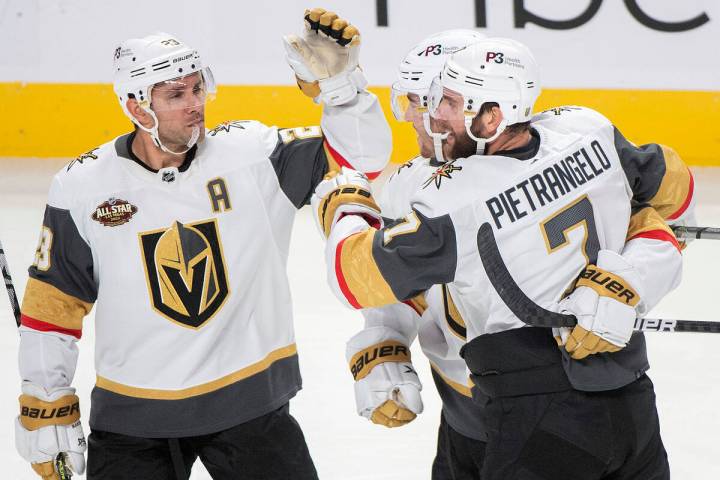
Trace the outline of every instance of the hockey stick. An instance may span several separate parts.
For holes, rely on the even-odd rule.
[[[0,242],[0,269],[2,272],[6,289],[14,315],[17,327],[20,327],[21,323],[21,311],[10,272],[1,241]],[[55,459],[54,463],[60,480],[71,480],[72,478],[71,470],[67,467],[64,453],[59,453]]]
[[[477,238],[478,250],[487,276],[500,297],[516,317],[528,325],[538,327],[571,327],[577,324],[575,316],[550,311],[538,305],[525,295],[512,277],[500,254],[492,228],[489,223],[484,223],[478,231]],[[720,322],[668,319],[653,319],[645,318],[635,320],[635,330],[646,332],[689,332],[720,333]]]
[[[707,239],[720,240],[720,228],[691,226],[673,226],[672,229],[678,239]]]
[[[20,308],[7,261],[2,244],[0,241],[0,269],[2,272],[6,289],[14,315],[17,327],[20,327],[21,322],[20,317]]]

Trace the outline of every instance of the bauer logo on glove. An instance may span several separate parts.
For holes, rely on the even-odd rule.
[[[315,192],[311,199],[311,203],[319,230],[324,238],[328,237],[333,226],[345,215],[358,215],[364,218],[369,225],[382,228],[382,218],[380,214],[380,209],[372,196],[370,184],[367,176],[360,172],[343,167],[341,173],[328,175],[316,188]]]

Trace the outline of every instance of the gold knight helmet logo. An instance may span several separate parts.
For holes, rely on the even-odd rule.
[[[176,221],[171,228],[139,233],[149,291],[153,308],[166,318],[183,326],[196,329],[200,328],[219,311],[229,294],[225,263],[219,238],[216,220],[212,219],[185,225]]]

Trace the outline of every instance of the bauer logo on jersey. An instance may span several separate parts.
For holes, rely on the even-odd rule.
[[[129,222],[134,214],[138,211],[137,207],[122,199],[111,198],[96,207],[94,212],[91,216],[91,218],[105,226],[112,227],[118,226]]]
[[[169,228],[140,233],[139,236],[151,303],[154,310],[166,318],[183,326],[196,329],[201,327],[219,311],[229,295],[227,272],[216,220],[212,219],[184,225],[177,221]]]

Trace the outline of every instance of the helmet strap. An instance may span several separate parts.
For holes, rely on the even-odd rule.
[[[143,109],[151,116],[155,124],[150,128],[145,127],[134,119],[134,123],[142,130],[150,135],[155,145],[163,151],[173,155],[182,155],[188,152],[197,142],[200,136],[200,131],[199,127],[195,126],[190,138],[186,144],[187,148],[179,153],[171,150],[162,143],[159,136],[159,121],[154,111],[148,107]]]
[[[441,162],[445,162],[442,151],[442,145],[443,141],[449,136],[449,133],[436,133],[432,131],[430,124],[430,116],[428,112],[423,112],[423,123],[426,133],[433,139],[433,143],[436,161]]]
[[[465,116],[465,128],[468,135],[473,140],[477,143],[476,152],[479,155],[484,155],[486,150],[487,145],[497,139],[503,132],[506,128],[508,124],[508,119],[503,119],[497,128],[497,131],[491,137],[487,138],[483,138],[475,136],[472,132],[471,128],[474,117]]]

